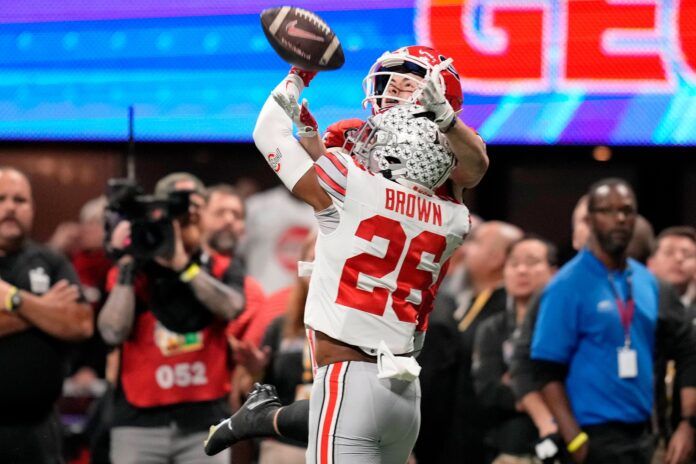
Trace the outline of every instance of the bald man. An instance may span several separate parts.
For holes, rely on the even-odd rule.
[[[68,343],[88,339],[93,333],[92,309],[80,299],[76,273],[65,258],[27,239],[33,225],[34,209],[30,182],[24,174],[14,168],[0,167],[0,363],[4,378],[0,385],[0,463],[61,463],[61,431],[53,411],[55,402],[60,394],[67,361]]]
[[[502,285],[504,264],[508,247],[523,236],[523,232],[514,225],[498,221],[486,221],[475,228],[465,242],[463,265],[473,290],[472,297],[465,300],[439,293],[430,320],[428,335],[424,348],[419,359],[422,366],[421,376],[422,394],[422,423],[420,435],[415,449],[416,455],[430,463],[446,463],[455,462],[484,463],[483,432],[481,411],[477,403],[471,375],[471,363],[475,333],[480,323],[493,315],[505,310],[507,296]],[[444,435],[441,430],[449,430]]]

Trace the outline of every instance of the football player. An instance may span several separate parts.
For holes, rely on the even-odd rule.
[[[296,70],[280,83],[262,110],[253,136],[269,164],[293,193],[314,207],[321,229],[305,319],[317,367],[310,408],[308,462],[367,462],[376,459],[385,462],[405,462],[418,435],[420,398],[417,376],[420,369],[412,355],[420,349],[435,292],[451,254],[469,230],[469,216],[465,206],[433,194],[444,183],[456,163],[464,167],[463,186],[475,186],[488,164],[482,139],[456,117],[453,105],[461,106],[461,89],[458,98],[444,82],[458,80],[450,61],[423,47],[408,47],[380,58],[367,78],[376,81],[366,100],[373,105],[373,116],[358,130],[348,151],[332,149],[317,157],[323,148],[306,103],[296,104],[300,92],[309,82],[308,73]],[[284,433],[282,415],[299,424],[306,416],[306,402],[280,409],[271,386],[257,386],[240,413],[213,428],[205,449],[210,454],[252,434]],[[307,437],[307,429],[294,426],[295,438]],[[291,119],[299,127],[300,143],[292,135]],[[417,60],[411,56],[415,49],[422,52]],[[410,73],[419,65],[423,75]],[[313,168],[309,151],[318,159]],[[422,59],[423,55],[432,59],[432,64]]]
[[[448,181],[439,188],[438,192],[461,201],[464,189],[472,188],[478,184],[488,167],[485,144],[478,134],[457,117],[462,107],[463,100],[459,76],[450,59],[430,47],[420,46],[407,46],[383,54],[372,66],[363,81],[364,96],[363,107],[370,106],[373,115],[397,104],[414,103],[426,106],[433,113],[429,116],[438,126],[447,139],[457,161]],[[288,99],[279,103],[297,126],[300,142],[315,160],[323,154],[325,148],[338,147],[351,148],[351,139],[365,121],[355,118],[339,121],[329,126],[323,137],[323,147],[319,135],[317,123],[309,111],[306,100],[298,106],[296,97],[303,88],[308,86],[317,73],[293,67],[290,74],[287,85],[290,90]],[[432,78],[437,72],[438,78]]]

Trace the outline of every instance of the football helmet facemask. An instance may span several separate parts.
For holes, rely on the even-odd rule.
[[[363,81],[363,87],[365,94],[362,106],[372,105],[372,109],[375,114],[392,105],[385,104],[385,100],[392,101],[396,103],[417,103],[419,83],[431,74],[434,67],[448,58],[436,51],[437,50],[424,46],[407,46],[394,51],[384,53],[372,66]],[[455,112],[460,112],[463,99],[460,78],[454,67],[451,65],[440,72],[440,83],[446,98]],[[412,88],[416,91],[406,98],[395,95],[385,94],[394,86],[395,76],[401,77],[399,84],[401,90],[408,90]]]

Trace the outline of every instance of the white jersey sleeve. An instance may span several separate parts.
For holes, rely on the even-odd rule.
[[[339,151],[328,151],[316,161],[314,167],[320,184],[325,191],[331,196],[341,202],[345,201],[345,195],[347,186],[348,168],[348,164],[350,161],[347,156]]]

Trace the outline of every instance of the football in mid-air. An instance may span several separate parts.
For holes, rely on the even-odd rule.
[[[338,38],[325,22],[315,13],[301,8],[286,6],[265,9],[260,15],[262,27],[269,42],[282,59],[291,64],[307,70],[314,71],[333,70],[341,67],[345,60],[342,48]]]

